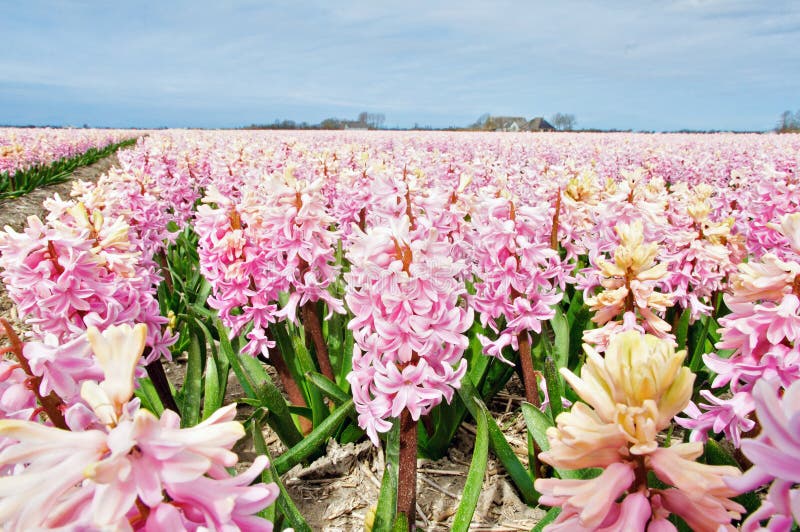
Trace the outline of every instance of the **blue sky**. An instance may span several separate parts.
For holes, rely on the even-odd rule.
[[[483,113],[549,117],[556,112],[574,113],[580,127],[668,130],[684,128],[765,130],[773,127],[783,109],[800,110],[800,2],[719,0],[637,1],[366,1],[247,1],[95,2],[72,0],[45,2],[28,0],[0,3],[0,30],[5,46],[0,58],[0,124],[44,124],[108,126],[232,127],[287,118],[315,123],[327,117],[354,117],[361,111],[382,112],[388,126],[430,125],[436,127],[468,125]]]

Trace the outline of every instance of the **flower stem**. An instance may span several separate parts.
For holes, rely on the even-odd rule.
[[[30,387],[42,408],[55,427],[66,430],[69,430],[63,414],[64,404],[61,398],[52,391],[46,396],[42,396],[40,391],[41,381],[41,377],[33,375],[30,365],[23,353],[23,344],[7,320],[0,317],[0,322],[11,345],[11,352],[13,352],[23,370],[29,376]]]
[[[648,470],[643,456],[640,455],[635,457],[635,462],[636,466],[634,470],[635,477],[631,492],[642,491],[647,491],[648,487],[648,481],[647,476]]]
[[[536,374],[533,365],[530,341],[527,331],[523,331],[518,337],[519,352],[520,358],[520,365],[522,372],[526,401],[538,408],[541,404],[539,396]],[[532,446],[532,452],[529,452],[529,468],[534,478],[538,478],[538,463],[537,456],[541,451],[535,441],[529,436],[529,450]]]
[[[298,385],[295,381],[290,370],[279,349],[276,348],[270,351],[269,361],[273,364],[277,372],[289,399],[290,403],[296,406],[307,406],[305,399]],[[301,432],[306,435],[312,431],[312,421],[304,417],[298,416]]]
[[[558,251],[559,247],[558,233],[559,227],[559,218],[561,206],[561,188],[559,188],[555,203],[555,212],[553,218],[550,239],[550,244],[552,249]]]
[[[405,407],[401,413],[400,418],[398,487],[397,504],[397,514],[405,514],[410,530],[414,530],[415,526],[416,512],[417,435],[417,422],[413,421],[409,410]]]
[[[533,365],[531,347],[528,333],[525,331],[519,334],[518,340],[520,360],[520,365],[522,372],[526,401],[537,407],[541,406],[539,395],[535,371]]]
[[[155,257],[161,269],[166,288],[170,294],[174,291],[172,278],[171,273],[168,267],[168,261],[165,254],[163,250],[157,253]]]
[[[151,381],[164,408],[179,413],[180,411],[170,389],[169,382],[164,369],[160,358],[150,363],[145,365],[146,372]],[[147,346],[142,357],[146,358],[151,347]]]
[[[326,344],[323,335],[320,321],[315,308],[315,303],[308,301],[301,307],[302,319],[305,329],[310,335],[314,345],[317,359],[320,367],[321,373],[335,383],[335,379]]]

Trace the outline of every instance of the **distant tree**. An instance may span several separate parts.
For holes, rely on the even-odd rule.
[[[385,115],[382,113],[375,113],[369,115],[368,123],[369,127],[376,129],[381,129],[385,121]]]
[[[559,113],[553,115],[551,119],[553,126],[557,129],[563,131],[572,131],[576,124],[576,117],[572,114]]]
[[[385,115],[381,113],[376,113],[360,112],[357,118],[357,122],[365,127],[373,129],[380,129],[383,125],[385,121]]]
[[[800,110],[793,114],[790,110],[785,110],[780,116],[778,123],[776,127],[776,131],[781,132],[791,132],[800,131]]]
[[[323,129],[333,130],[338,129],[343,129],[343,124],[341,120],[336,118],[330,118],[323,120],[320,124],[320,128]]]
[[[468,127],[471,129],[485,129],[486,123],[490,120],[491,116],[489,113],[485,113],[478,117],[478,118],[475,122]]]

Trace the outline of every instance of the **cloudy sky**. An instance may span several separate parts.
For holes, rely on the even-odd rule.
[[[574,113],[580,127],[647,130],[704,129],[766,130],[773,127],[783,109],[800,110],[800,2],[788,0],[568,1],[435,1],[425,0],[251,1],[223,2],[215,0],[110,2],[69,0],[47,2],[30,0],[0,3],[0,31],[4,45],[0,60],[0,124],[233,127],[285,118],[316,123],[327,117],[354,117],[361,111],[382,112],[388,126],[430,125],[436,127],[468,125],[484,113],[549,117],[556,112]]]

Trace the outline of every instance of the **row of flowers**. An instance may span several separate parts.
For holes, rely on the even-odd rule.
[[[98,129],[48,129],[0,128],[0,174],[6,173],[10,174],[36,166],[45,166],[62,159],[68,159],[82,154],[91,149],[99,149],[138,136],[141,132],[129,130]]]

